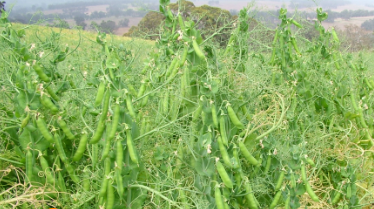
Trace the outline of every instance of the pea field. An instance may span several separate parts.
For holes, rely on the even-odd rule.
[[[310,23],[288,16],[286,9],[281,9],[279,15],[280,23],[275,30],[259,26],[249,31],[249,8],[242,9],[234,23],[230,38],[224,48],[213,41],[214,34],[205,38],[194,22],[170,11],[167,0],[161,0],[159,10],[166,17],[157,41],[152,41],[114,36],[100,32],[96,33],[11,23],[7,19],[9,12],[2,11],[0,22],[0,138],[0,209],[16,208],[101,209],[126,208],[197,209],[324,208],[374,208],[374,54],[370,51],[351,52],[341,46],[341,37],[333,28],[325,29],[322,25],[328,14],[320,8],[316,10],[315,30],[319,36],[311,41],[302,36],[305,25]],[[269,43],[254,34],[265,30],[274,40]]]

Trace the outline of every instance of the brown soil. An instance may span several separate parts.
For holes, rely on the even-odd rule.
[[[374,16],[368,16],[366,17],[354,17],[348,20],[347,20],[340,18],[335,19],[335,22],[333,23],[326,23],[328,22],[323,23],[323,24],[325,28],[334,27],[341,30],[345,30],[346,28],[346,26],[353,25],[361,26],[361,24],[365,21],[370,19],[374,19]]]

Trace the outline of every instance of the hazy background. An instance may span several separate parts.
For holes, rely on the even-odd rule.
[[[7,0],[6,2],[8,7],[12,4],[16,4],[17,8],[19,6],[28,6],[39,5],[39,6],[51,4],[64,3],[68,2],[87,1],[93,1],[91,0],[79,0],[75,1],[69,0]],[[347,1],[351,3],[363,5],[368,4],[374,4],[374,0],[355,0],[351,1]],[[269,2],[280,2],[284,3],[295,2],[303,2],[307,1],[313,3],[313,1],[309,0],[273,0],[271,1],[266,1]],[[198,5],[201,4],[206,4],[210,1],[198,0],[191,0],[193,3]],[[338,0],[316,0],[317,4],[320,4],[324,2],[334,2]],[[136,0],[139,2],[159,2],[156,0]],[[219,0],[219,2],[234,2],[231,0]],[[237,0],[236,1],[246,2],[250,2],[252,1],[244,0]],[[258,0],[255,2],[260,2],[264,0],[262,0]],[[176,2],[176,0],[172,1],[170,2]],[[345,0],[340,0],[343,1]]]
[[[56,27],[72,28],[80,25],[85,30],[90,30],[95,31],[96,26],[106,27],[110,33],[121,35],[128,32],[132,26],[137,26],[144,16],[151,10],[158,10],[158,6],[159,0],[73,0],[2,0],[6,2],[5,9],[9,10],[13,5],[13,9],[9,16],[11,21],[27,24],[32,24],[39,23]],[[250,5],[252,10],[251,17],[266,24],[271,27],[275,27],[278,23],[277,14],[280,8],[287,8],[289,12],[296,12],[304,13],[303,17],[307,19],[311,19],[315,18],[315,10],[317,6],[322,7],[324,11],[328,11],[329,18],[323,23],[325,27],[334,27],[345,30],[349,24],[370,31],[374,31],[374,0],[316,0],[315,2],[310,0],[258,0],[254,1],[246,0],[190,0],[197,7],[203,5],[208,5],[214,7],[219,7],[229,11],[232,15],[236,15],[243,8]],[[178,0],[171,0],[172,3]]]

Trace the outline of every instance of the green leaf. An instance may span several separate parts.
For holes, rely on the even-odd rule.
[[[296,195],[303,195],[306,191],[305,186],[302,182],[301,184],[297,184],[296,187]]]
[[[109,68],[113,69],[114,68],[118,68],[120,64],[120,62],[116,53],[112,52],[108,57],[106,61],[106,67]]]
[[[206,176],[211,177],[214,173],[215,172],[214,159],[212,158],[205,157],[201,157],[199,158],[198,158],[195,164],[195,169],[199,175],[204,176]]]
[[[25,36],[26,34],[25,30],[23,29],[21,29],[17,31],[17,34],[19,38],[21,38]]]
[[[156,152],[154,154],[154,159],[158,161],[161,161],[167,158],[166,154],[167,155],[166,153],[165,153],[163,148],[159,146],[158,148],[157,146]]]
[[[293,209],[297,209],[300,208],[301,204],[300,206],[299,198],[296,197],[296,196],[292,196],[294,197],[291,197],[290,203],[290,207]]]
[[[23,150],[26,150],[28,146],[31,146],[33,141],[32,138],[32,136],[28,128],[25,128],[19,137],[19,142]]]

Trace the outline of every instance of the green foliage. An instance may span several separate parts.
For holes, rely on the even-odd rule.
[[[83,31],[87,25],[85,22],[85,20],[84,16],[75,16],[74,19],[76,23],[76,25],[82,27]]]
[[[132,26],[129,31],[123,36],[133,36],[137,37],[148,38],[152,40],[156,40],[158,37],[159,30],[162,23],[165,19],[165,17],[161,14],[157,12],[151,11],[146,14],[139,23],[138,26]]]
[[[190,1],[183,0],[182,2],[166,4],[168,2],[162,2],[165,3],[165,9],[161,6],[160,11],[163,15],[159,13],[151,11],[143,18],[137,26],[133,26],[125,36],[136,36],[145,38],[149,38],[155,40],[159,38],[160,28],[162,28],[163,21],[168,20],[164,18],[166,17],[170,20],[177,17],[171,17],[167,12],[169,8],[172,15],[177,15],[179,11],[181,15],[184,20],[193,20],[198,28],[202,31],[202,36],[206,38],[214,34],[219,30],[219,34],[213,36],[215,40],[218,44],[224,45],[228,39],[231,31],[230,29],[234,18],[228,11],[217,7],[213,7],[205,5],[197,7]]]
[[[279,15],[280,23],[275,31],[268,29],[273,34],[273,41],[269,43],[254,39],[247,9],[241,10],[226,47],[219,47],[203,37],[197,23],[174,15],[165,1],[160,1],[160,12],[164,17],[160,37],[155,43],[143,46],[135,40],[123,41],[99,31],[95,38],[87,33],[71,36],[76,30],[51,29],[51,33],[13,26],[7,19],[7,12],[2,14],[0,44],[2,48],[0,69],[4,76],[0,77],[3,87],[0,93],[0,139],[0,168],[7,171],[0,180],[0,206],[38,208],[63,206],[69,208],[147,208],[156,206],[162,208],[320,208],[352,208],[368,206],[373,202],[373,129],[374,83],[371,53],[350,54],[340,50],[341,39],[334,29],[326,30],[321,23],[329,17],[323,9],[317,9],[318,21],[314,24],[318,35],[312,42],[299,36],[305,26],[289,16],[286,9],[281,9]],[[264,49],[250,51],[251,42],[255,42]]]
[[[100,23],[99,27],[100,25],[100,31],[107,33],[113,33],[118,27],[116,23],[114,21],[110,20],[104,21],[104,20]]]
[[[119,21],[119,26],[124,27],[128,27],[129,23],[129,19],[127,18],[123,19]]]

